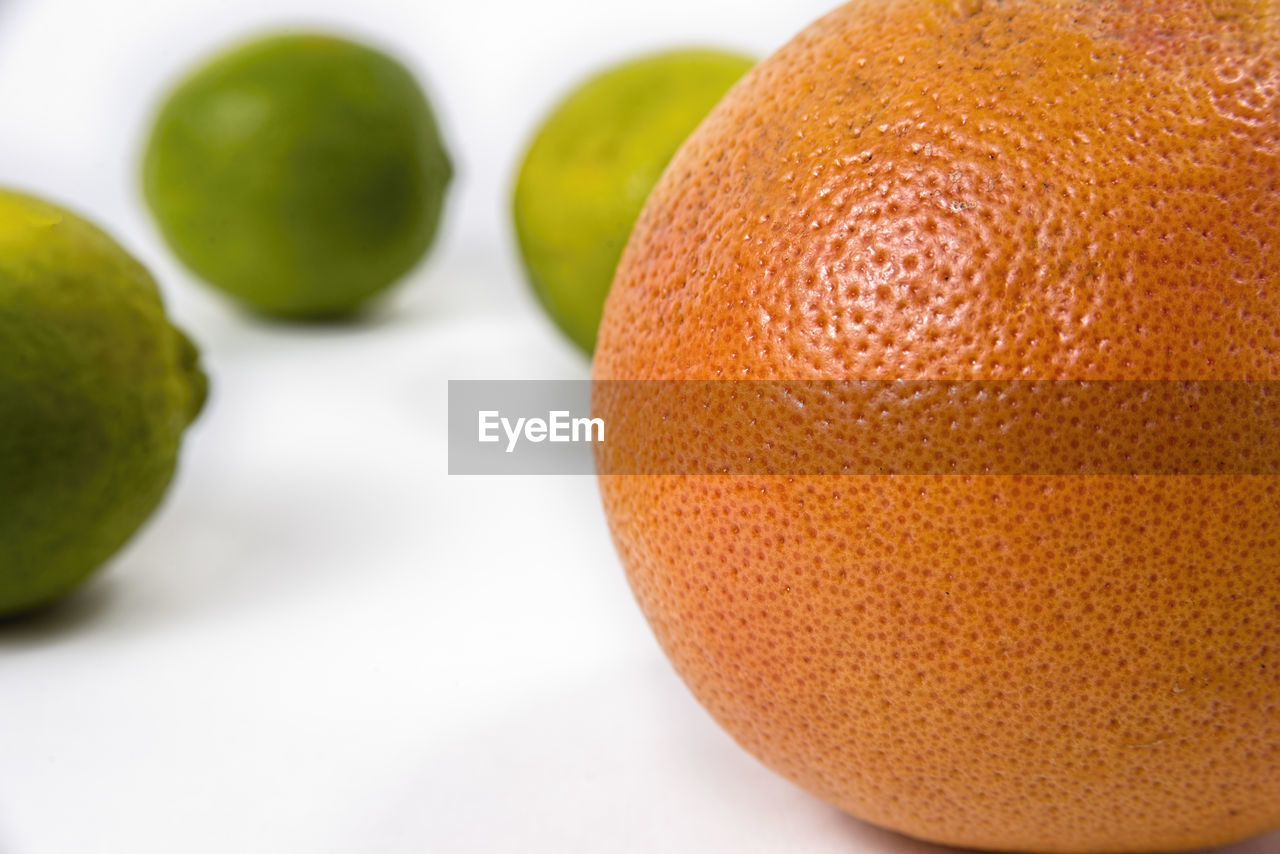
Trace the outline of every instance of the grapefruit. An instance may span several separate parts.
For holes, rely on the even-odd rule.
[[[1272,381],[1280,378],[1280,13],[1276,2],[864,0],[835,9],[746,75],[677,153],[641,212],[606,301],[593,370],[595,379],[1009,381],[1004,401],[1016,404],[1021,380]],[[856,816],[925,840],[990,849],[1034,851],[1174,851],[1230,842],[1280,827],[1280,485],[1274,475],[1132,474],[815,476],[601,475],[601,495],[629,582],[661,645],[695,696],[740,744],[777,772]],[[772,434],[799,449],[865,415],[855,397],[830,396],[824,404],[794,407]],[[707,442],[730,448],[747,439],[750,421],[727,416]],[[918,405],[902,409],[902,430],[930,414]],[[706,448],[650,447],[671,460]]]

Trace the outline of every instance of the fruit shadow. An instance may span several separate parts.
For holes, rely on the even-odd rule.
[[[377,572],[394,572],[399,564],[420,564],[418,544],[404,532],[422,532],[421,520],[411,516],[412,504],[397,501],[378,478],[340,469],[329,476],[297,474],[264,483],[232,482],[205,490],[183,488],[120,554],[66,600],[0,623],[0,653],[139,635],[161,635],[174,628],[201,627],[201,631],[222,632],[242,618],[283,610],[327,608],[368,583]]]
[[[109,613],[119,595],[113,580],[109,578],[99,578],[90,582],[67,598],[28,612],[0,619],[0,648],[43,646],[62,638],[79,633],[91,627]]]
[[[475,338],[492,350],[493,333],[516,319],[538,318],[551,330],[551,323],[543,317],[531,292],[511,263],[482,252],[459,249],[414,270],[399,282],[354,313],[339,317],[300,319],[274,317],[255,312],[202,288],[184,296],[186,310],[180,313],[182,325],[199,346],[216,388],[222,386],[222,364],[261,358],[278,358],[292,351],[307,351],[319,348],[357,350],[415,349],[424,353],[437,351],[439,341]],[[448,360],[460,367],[468,365],[465,352],[451,352]]]
[[[364,826],[351,829],[350,838],[384,854],[446,849],[460,853],[536,849],[693,852],[712,850],[804,851],[808,854],[981,854],[974,849],[948,847],[903,836],[858,820],[816,799],[764,768],[730,740],[695,702],[665,661],[649,661],[578,679],[515,702],[498,703],[464,722],[426,728],[409,776],[390,789],[374,793]],[[1207,854],[1274,854],[1280,834],[1203,852]]]
[[[864,845],[877,854],[1001,854],[981,849],[951,847],[910,838],[863,822],[851,816],[842,814],[841,819],[849,828],[850,835],[864,841]],[[1196,850],[1182,854],[1276,854],[1280,849],[1280,832],[1228,845]]]
[[[428,560],[420,508],[449,504],[433,478],[436,448],[425,438],[443,431],[444,383],[421,383],[421,365],[445,364],[428,321],[382,300],[353,323],[281,324],[212,302],[190,330],[204,348],[203,361],[211,379],[211,396],[184,449],[178,480],[160,512],[116,558],[64,602],[0,623],[0,649],[45,645],[88,632],[135,630],[150,624],[257,605],[286,595],[280,588],[294,587],[299,595],[331,581],[342,584],[338,555],[367,576],[369,558],[360,544],[400,543],[403,551],[389,558]],[[317,453],[316,459],[305,458],[299,444]],[[405,327],[396,334],[386,334],[389,324]]]
[[[960,850],[909,839],[856,820],[811,796],[764,768],[734,743],[695,702],[664,660],[627,665],[510,703],[493,706],[463,724],[423,730],[434,743],[423,746],[413,764],[416,770],[389,791],[379,792],[367,822],[349,834],[367,849],[392,854],[447,848],[460,853],[527,849],[589,850],[694,852],[711,850],[804,851],[808,854],[959,854]]]
[[[1203,850],[1200,854],[1274,854],[1280,850],[1280,831],[1237,843]]]
[[[378,299],[348,315],[305,318],[279,317],[261,314],[236,305],[221,306],[221,314],[199,337],[206,356],[230,352],[241,357],[259,352],[278,352],[292,343],[305,346],[313,342],[337,342],[355,340],[380,334],[385,330],[406,324],[406,318],[393,307],[387,299]]]
[[[438,257],[429,257],[388,288],[351,313],[298,318],[262,314],[235,304],[228,304],[228,312],[234,321],[254,333],[265,331],[293,335],[326,334],[341,336],[406,326],[433,326],[444,320],[473,316],[486,318],[541,311],[519,265],[510,252],[494,252],[490,247],[463,246],[449,247]]]

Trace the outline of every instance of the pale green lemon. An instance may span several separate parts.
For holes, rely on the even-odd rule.
[[[145,269],[102,231],[70,212],[31,197],[0,189],[0,619],[26,612],[64,596],[105,562],[153,512],[171,481],[183,432],[205,401],[206,385],[193,344],[167,320],[155,283]]]
[[[593,350],[604,303],[616,266],[644,201],[680,145],[732,85],[753,65],[754,60],[738,54],[704,48],[663,52],[624,63],[590,78],[554,108],[534,137],[519,172],[514,193],[515,229],[526,272],[539,301],[566,335],[589,354]]]

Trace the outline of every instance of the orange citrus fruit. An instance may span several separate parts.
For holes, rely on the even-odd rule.
[[[1272,0],[1004,0],[863,0],[833,11],[747,75],[681,148],[646,204],[620,263],[605,309],[594,364],[595,379],[1208,381],[1280,379],[1280,6]],[[696,697],[740,744],[778,772],[858,817],[926,840],[991,849],[1034,851],[1173,851],[1229,842],[1280,827],[1280,483],[1274,475],[1132,474],[781,475],[601,476],[603,503],[634,593],[666,652]],[[793,407],[774,435],[802,450],[863,414],[838,395],[819,405]],[[734,447],[752,426],[729,412],[709,442]],[[1020,386],[1008,384],[1009,419],[1018,420]],[[909,430],[926,409],[906,407],[899,428]],[[677,459],[704,447],[652,449]]]

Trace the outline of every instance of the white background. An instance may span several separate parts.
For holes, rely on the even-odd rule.
[[[544,111],[583,74],[640,51],[701,43],[768,54],[835,0],[696,0],[487,2],[483,0],[0,0],[0,182],[73,206],[104,225],[154,270],[176,317],[203,347],[214,395],[185,447],[182,469],[163,510],[79,598],[41,619],[0,629],[0,854],[346,854],[350,852],[839,852],[843,854],[940,854],[942,849],[896,837],[847,818],[765,771],[715,727],[670,672],[629,595],[590,478],[450,478],[446,472],[446,382],[453,378],[585,378],[589,366],[541,316],[521,280],[510,236],[507,195],[525,140]],[[430,257],[366,323],[340,328],[276,327],[245,318],[176,267],[145,216],[137,190],[137,158],[150,110],[175,73],[228,40],[267,27],[298,23],[334,26],[386,47],[418,72],[433,100],[458,170],[440,239]],[[1279,835],[1231,852],[1276,852]]]

